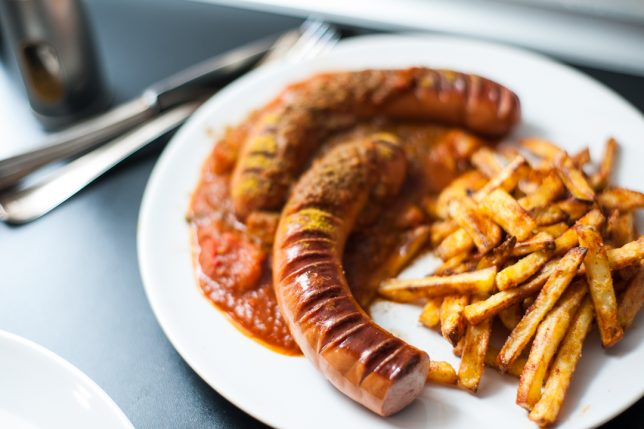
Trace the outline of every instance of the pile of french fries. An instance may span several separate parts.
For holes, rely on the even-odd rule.
[[[620,341],[644,302],[644,236],[638,236],[634,211],[644,207],[644,193],[612,186],[610,180],[618,147],[614,139],[607,141],[602,161],[588,174],[591,159],[587,149],[571,156],[553,143],[540,139],[525,139],[517,147],[502,147],[495,150],[483,145],[469,159],[470,169],[455,180],[434,199],[428,199],[426,210],[435,220],[430,227],[430,240],[443,264],[427,277],[410,280],[388,279],[379,286],[381,297],[398,302],[423,304],[419,321],[428,328],[437,328],[452,345],[461,362],[457,372],[447,362],[433,361],[427,381],[456,385],[473,392],[477,391],[486,365],[520,378],[516,402],[529,411],[529,418],[540,426],[548,426],[556,422],[587,334],[596,321],[603,347],[611,347]],[[495,330],[508,330],[509,334],[500,350],[489,345],[493,325]]]

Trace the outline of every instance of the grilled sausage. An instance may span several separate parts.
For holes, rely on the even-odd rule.
[[[339,390],[376,413],[385,416],[395,413],[413,401],[421,392],[424,386],[429,363],[427,354],[406,343],[374,323],[359,306],[351,294],[342,267],[342,254],[346,239],[361,212],[369,205],[383,201],[397,193],[405,176],[406,164],[404,155],[394,135],[381,133],[359,141],[341,145],[333,149],[307,171],[298,182],[281,216],[273,251],[274,262],[273,279],[278,303],[293,336],[303,352],[313,363]]]
[[[520,118],[520,105],[517,96],[502,85],[478,76],[450,71],[420,68],[397,70],[370,70],[322,74],[290,86],[263,110],[245,142],[233,175],[232,194],[236,215],[243,220],[252,212],[258,210],[278,210],[284,202],[291,184],[296,180],[310,155],[330,133],[349,127],[362,120],[380,116],[395,119],[432,121],[448,125],[461,126],[486,136],[499,137],[507,133]]]

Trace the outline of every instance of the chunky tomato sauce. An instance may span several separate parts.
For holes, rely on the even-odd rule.
[[[204,165],[199,182],[194,192],[188,214],[193,234],[193,250],[197,280],[204,295],[243,332],[274,350],[289,355],[301,354],[281,315],[272,286],[270,244],[266,237],[272,235],[271,222],[252,228],[237,221],[234,215],[230,193],[231,168],[236,156],[235,152],[245,135],[244,129],[240,127],[230,130],[217,145]],[[385,277],[397,274],[401,261],[396,258],[397,252],[404,253],[407,246],[414,245],[429,220],[423,208],[423,199],[439,191],[462,170],[455,159],[464,158],[478,141],[459,131],[426,125],[373,122],[361,125],[329,139],[318,155],[339,142],[378,130],[392,131],[401,137],[409,163],[407,180],[399,197],[382,213],[365,213],[347,243],[344,262],[348,281],[357,300],[366,309],[375,296],[378,283]]]

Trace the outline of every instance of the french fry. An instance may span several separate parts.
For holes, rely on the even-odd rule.
[[[465,253],[461,253],[447,260],[437,268],[432,274],[433,275],[442,276],[456,274],[468,271],[470,271],[476,267],[476,261],[468,260],[472,255]],[[471,261],[474,265],[469,270]]]
[[[439,297],[431,298],[426,302],[420,315],[419,320],[425,327],[432,328],[436,327],[440,322],[440,312],[441,304],[443,299]]]
[[[509,367],[512,363],[521,353],[532,338],[538,326],[545,316],[552,308],[576,274],[577,270],[588,250],[582,247],[578,247],[570,250],[561,258],[554,271],[541,290],[534,303],[528,310],[523,318],[512,332],[502,348],[498,357],[499,365],[504,369]]]
[[[498,315],[501,322],[508,330],[512,331],[516,326],[519,322],[523,315],[523,310],[518,303],[511,306],[500,311]]]
[[[532,409],[541,396],[541,391],[548,367],[566,333],[573,318],[582,302],[587,291],[587,287],[584,281],[577,281],[568,288],[554,308],[548,314],[538,328],[525,366],[521,376],[516,399],[517,404],[529,410]]]
[[[451,220],[443,220],[434,222],[430,226],[430,239],[432,246],[437,246],[442,241],[449,235],[459,229],[459,225],[455,221],[450,219]]]
[[[490,345],[485,356],[485,365],[496,370],[501,371],[496,358],[500,350]],[[505,372],[507,374],[519,378],[523,370],[527,359],[523,356],[519,356],[513,363]]]
[[[465,338],[463,337],[462,337],[453,348],[453,354],[461,358],[463,350],[465,342]]]
[[[607,224],[607,234],[611,244],[618,247],[623,245],[636,239],[635,223],[634,220],[633,212],[622,213],[618,210],[613,210],[610,215]]]
[[[632,265],[639,264],[644,257],[644,236],[641,236],[635,241],[630,242],[619,248],[606,250],[607,256],[611,270],[618,270]]]
[[[442,361],[431,360],[430,363],[426,381],[429,383],[434,383],[448,385],[456,385],[458,381],[458,378],[455,370],[448,362]]]
[[[576,167],[580,169],[591,160],[590,152],[588,147],[586,147],[581,150],[572,156],[571,159]]]
[[[483,198],[480,202],[480,210],[511,235],[516,236],[518,241],[522,241],[529,238],[536,227],[536,223],[528,213],[522,209],[515,199],[503,189],[496,189]]]
[[[436,212],[440,218],[447,219],[449,215],[448,206],[452,200],[466,196],[475,191],[477,191],[484,187],[488,180],[483,174],[475,170],[467,171],[454,180],[445,188],[440,193],[436,202]]]
[[[390,279],[382,282],[379,288],[380,295],[388,299],[399,302],[417,302],[429,298],[457,294],[489,294],[494,286],[494,282],[496,271],[495,266],[481,270],[448,276],[429,276],[424,278],[411,280]]]
[[[507,267],[500,271],[496,277],[496,285],[499,290],[502,291],[515,287],[527,280],[544,266],[552,256],[552,251],[538,251],[525,256],[514,264]]]
[[[511,257],[516,241],[516,237],[510,236],[502,243],[491,251],[481,257],[476,267],[478,270],[494,266],[498,267],[502,267],[505,262]]]
[[[471,163],[482,173],[490,179],[500,173],[504,166],[499,161],[497,155],[489,147],[483,146],[476,151],[470,158]]]
[[[594,191],[588,183],[581,170],[577,168],[564,151],[555,157],[554,162],[558,174],[565,186],[575,198],[586,201],[594,201],[595,195]]]
[[[540,426],[548,426],[553,424],[557,419],[573,374],[580,358],[584,340],[592,325],[593,315],[593,309],[591,301],[587,298],[577,313],[554,361],[547,380],[541,397],[529,414],[529,418]]]
[[[600,194],[597,199],[600,206],[610,210],[613,209],[617,209],[621,211],[627,211],[644,208],[644,193],[623,188],[613,187],[605,190]]]
[[[594,189],[603,189],[608,185],[611,177],[615,159],[618,148],[617,142],[614,138],[610,138],[607,142],[605,148],[602,160],[600,164],[599,169],[596,174],[595,174],[590,177],[590,181]]]
[[[436,255],[442,259],[447,260],[461,253],[467,253],[474,247],[474,243],[472,239],[464,229],[459,228],[444,239],[435,250]]]
[[[473,197],[474,201],[479,202],[488,194],[497,188],[501,188],[510,193],[517,185],[518,181],[522,178],[525,171],[524,167],[528,164],[522,156],[517,156],[504,167],[502,171],[492,178],[480,189],[474,193]]]
[[[577,200],[573,198],[571,198],[558,202],[555,205],[567,214],[570,220],[575,221],[585,215],[591,208],[592,204],[586,201]]]
[[[568,220],[568,215],[561,208],[556,205],[551,205],[540,209],[532,210],[531,216],[534,220],[537,225],[540,226],[550,225]]]
[[[534,295],[524,298],[521,304],[523,310],[526,311],[530,308],[536,299],[536,298]]]
[[[556,145],[544,139],[536,138],[527,138],[520,141],[520,145],[529,151],[543,158],[549,159],[553,159],[563,151]]]
[[[558,255],[563,254],[578,244],[578,237],[574,227],[573,227],[555,239],[555,254]],[[575,226],[582,225],[591,226],[598,229],[603,223],[605,219],[604,217],[598,209],[593,209],[576,222]]]
[[[442,301],[440,315],[440,326],[442,336],[455,346],[464,334],[465,333],[466,323],[462,313],[464,307],[468,304],[469,298],[467,295],[448,295]]]
[[[638,272],[629,282],[624,292],[621,297],[618,309],[618,317],[623,329],[628,329],[632,324],[637,314],[644,303],[644,268],[640,267]]]
[[[449,215],[458,223],[460,227],[466,231],[480,252],[485,253],[494,247],[500,242],[502,234],[501,229],[487,217],[480,213],[475,205],[467,196],[453,201],[449,204]]]
[[[542,233],[546,233],[550,235],[555,238],[559,237],[567,231],[568,231],[569,227],[565,222],[561,222],[556,224],[545,226],[540,226],[536,228],[537,234]]]
[[[618,319],[616,298],[609,264],[601,237],[595,229],[589,226],[579,225],[576,229],[579,239],[580,245],[588,249],[584,262],[588,286],[593,303],[601,340],[604,347],[611,347],[623,338],[623,330]]]
[[[492,325],[490,318],[476,325],[468,325],[466,329],[464,346],[458,373],[458,384],[472,392],[477,392],[483,372],[485,357],[488,348]],[[475,302],[479,300],[479,298],[475,298]]]
[[[387,258],[380,269],[383,274],[382,278],[392,277],[398,275],[404,268],[418,253],[429,237],[429,229],[426,225],[422,225],[404,233],[400,238],[397,249]]]
[[[540,290],[554,271],[559,261],[549,261],[531,280],[513,289],[496,293],[492,295],[484,301],[476,302],[465,307],[463,313],[470,324],[477,324],[497,314],[504,309],[521,302],[525,298],[534,295]]]
[[[525,210],[528,211],[539,208],[548,206],[552,201],[564,194],[564,184],[555,172],[550,172],[543,180],[538,188],[532,193],[523,197],[518,200],[519,205]]]
[[[554,237],[546,232],[539,232],[531,238],[525,241],[516,243],[511,252],[512,256],[520,256],[539,251],[554,251],[555,247]]]

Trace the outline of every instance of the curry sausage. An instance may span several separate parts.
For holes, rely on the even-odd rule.
[[[346,240],[363,210],[380,205],[398,192],[406,174],[406,160],[395,136],[381,132],[362,140],[337,146],[315,163],[300,179],[282,213],[275,239],[273,273],[274,286],[280,309],[295,340],[303,352],[339,390],[376,413],[385,416],[395,413],[410,403],[422,392],[429,364],[428,355],[396,337],[373,322],[357,303],[349,290],[342,266],[342,256]]]
[[[310,156],[330,133],[350,127],[361,120],[377,117],[393,119],[431,121],[447,125],[460,126],[485,136],[502,137],[520,120],[520,106],[518,97],[504,86],[479,76],[451,71],[425,68],[410,68],[398,70],[369,70],[321,74],[288,87],[262,111],[245,141],[233,175],[232,194],[236,214],[242,221],[252,212],[258,210],[279,210],[284,202],[291,184],[297,179]]]

